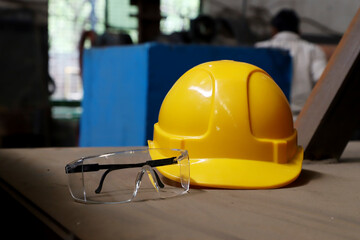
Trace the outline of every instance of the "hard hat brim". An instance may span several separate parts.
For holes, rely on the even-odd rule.
[[[277,188],[285,186],[296,180],[300,173],[302,168],[303,156],[303,147],[298,147],[295,155],[288,163],[282,164],[271,162],[241,159],[218,159],[214,158],[208,159],[192,159],[190,154],[190,182],[191,186],[195,186],[217,188],[240,189],[264,189]],[[179,169],[175,166],[163,166],[158,169],[163,176],[175,181],[179,181]],[[149,147],[155,147],[153,142],[149,140]]]

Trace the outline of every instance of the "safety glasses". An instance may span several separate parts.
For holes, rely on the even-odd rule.
[[[189,158],[186,150],[149,148],[145,149],[130,150],[103,154],[102,155],[85,157],[74,161],[66,165],[65,171],[68,176],[68,182],[70,193],[75,200],[85,203],[119,203],[172,197],[184,194],[189,191],[190,175]],[[160,174],[159,168],[170,167],[175,174],[172,181]]]

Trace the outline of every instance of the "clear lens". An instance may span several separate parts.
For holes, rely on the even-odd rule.
[[[109,153],[97,156],[88,157],[69,163],[66,167],[66,171],[69,178],[69,189],[74,199],[82,202],[105,203],[115,203],[126,202],[134,200],[146,200],[151,199],[173,197],[187,192],[189,188],[189,161],[187,151],[183,150],[169,149],[151,149],[147,149],[123,151],[121,152]],[[158,169],[165,167],[171,167],[175,177],[171,179],[164,177]]]

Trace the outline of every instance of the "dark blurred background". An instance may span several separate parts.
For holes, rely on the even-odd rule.
[[[82,110],[83,87],[81,66],[84,49],[120,45],[134,45],[149,42],[176,44],[194,44],[232,46],[253,46],[254,42],[270,38],[269,20],[280,8],[291,8],[297,11],[301,19],[301,36],[306,39],[321,46],[329,59],[360,4],[358,0],[339,1],[335,0],[323,0],[319,1],[303,0],[286,1],[276,0],[263,1],[258,0],[89,0],[0,0],[0,148],[79,146],[79,127]]]

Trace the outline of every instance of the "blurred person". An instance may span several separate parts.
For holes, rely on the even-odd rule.
[[[320,77],[327,63],[326,55],[320,47],[301,38],[299,34],[299,25],[300,21],[295,11],[288,9],[283,9],[271,19],[272,33],[272,38],[268,40],[256,43],[254,47],[279,48],[289,50],[293,63],[293,72],[290,93],[290,105],[295,120],[297,117],[311,92],[313,87]]]

